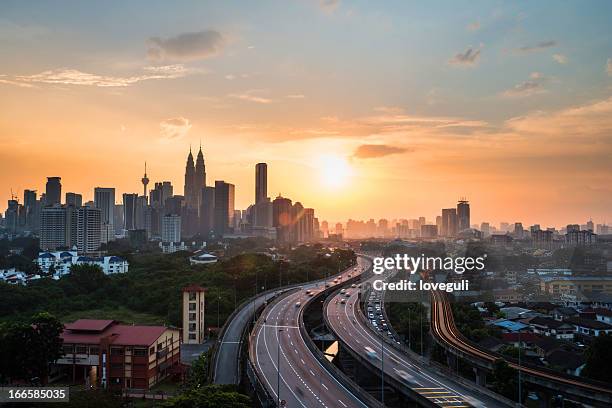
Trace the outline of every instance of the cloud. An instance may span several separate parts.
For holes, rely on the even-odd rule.
[[[546,41],[540,42],[534,45],[528,45],[518,48],[516,51],[520,53],[528,53],[540,51],[549,48],[557,46],[557,42],[553,40],[548,40],[550,41]]]
[[[190,72],[184,66],[180,65],[173,65],[150,67],[144,67],[143,71],[140,75],[136,75],[123,77],[88,73],[75,69],[62,69],[48,70],[37,74],[29,75],[18,75],[11,79],[2,82],[20,86],[27,86],[34,83],[47,84],[72,85],[104,87],[126,87],[143,81],[155,79],[172,79],[184,77]]]
[[[359,146],[355,151],[352,156],[352,157],[364,159],[373,158],[377,158],[386,156],[394,154],[398,154],[410,151],[413,151],[406,148],[394,146],[386,145],[365,144]]]
[[[608,57],[606,67],[606,71],[609,76],[612,76],[612,59]]]
[[[226,41],[222,34],[213,30],[203,30],[205,31],[182,33],[175,37],[164,38],[156,37],[149,37],[147,54],[149,59],[155,61],[164,61],[168,60],[177,61],[189,61],[207,58],[216,55],[222,50],[226,43]]]
[[[301,94],[292,94],[285,96],[290,99],[304,99],[305,97],[305,95]]]
[[[502,96],[507,97],[525,97],[543,93],[547,92],[544,86],[546,79],[540,72],[534,72],[530,75],[530,79],[522,82],[507,90],[502,93]]]
[[[274,101],[256,94],[263,92],[262,90],[249,90],[242,93],[235,93],[227,95],[232,98],[238,99],[255,103],[264,104],[268,104]]]
[[[468,23],[467,29],[470,31],[478,31],[481,27],[481,25],[479,21],[476,21],[469,24]]]
[[[477,49],[470,46],[465,52],[461,53],[457,53],[454,57],[449,60],[449,64],[453,65],[468,66],[475,66],[480,58],[481,49]]]
[[[319,6],[325,13],[330,14],[334,12],[340,5],[341,1],[339,0],[319,0]]]
[[[552,58],[558,63],[564,65],[562,64],[567,64],[568,60],[567,56],[566,56],[562,54],[553,54]]]
[[[176,117],[163,120],[160,124],[160,131],[162,138],[167,139],[181,139],[185,137],[191,128],[192,126],[189,120],[183,117]]]

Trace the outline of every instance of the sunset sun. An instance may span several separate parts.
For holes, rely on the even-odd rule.
[[[320,173],[320,178],[324,186],[331,188],[337,188],[344,187],[349,183],[352,173],[352,169],[348,161],[344,157],[332,155],[321,156],[318,166]]]

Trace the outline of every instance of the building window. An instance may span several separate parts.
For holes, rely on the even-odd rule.
[[[190,302],[189,305],[189,311],[195,311],[196,309],[196,303],[194,302]]]
[[[73,345],[64,345],[63,348],[63,353],[66,354],[72,354],[73,352]]]
[[[90,349],[90,354],[93,355],[98,355],[99,353],[99,347],[97,346],[91,346]]]
[[[194,323],[189,323],[189,331],[195,331],[196,329],[196,324]]]
[[[111,369],[122,369],[123,367],[124,366],[120,363],[112,363],[111,365]]]
[[[87,354],[87,347],[85,346],[77,345],[76,348],[76,354]]]
[[[191,301],[195,301],[196,299],[196,294],[195,292],[191,292],[190,294],[189,292],[189,300]]]
[[[137,348],[139,349],[134,349],[134,353],[133,351],[134,356],[141,357],[146,356],[147,349],[141,349]]]
[[[189,333],[189,339],[191,340],[195,340],[196,338],[196,334],[194,333]]]
[[[149,355],[153,355],[155,352],[155,348],[153,347],[152,346],[149,350]]]
[[[189,313],[189,320],[191,321],[195,321],[196,319],[196,313]]]
[[[110,354],[113,355],[123,355],[124,353],[124,352],[123,348],[113,347],[112,346]]]

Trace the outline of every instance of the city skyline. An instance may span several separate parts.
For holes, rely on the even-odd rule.
[[[130,3],[105,8],[73,2],[31,5],[11,1],[0,4],[0,49],[6,57],[0,75],[0,202],[7,203],[12,191],[22,198],[23,189],[43,190],[46,176],[61,176],[65,191],[82,192],[84,201],[92,200],[95,186],[113,186],[117,194],[141,192],[144,161],[150,182],[170,181],[181,192],[186,147],[204,146],[208,180],[223,180],[236,186],[236,208],[245,209],[253,200],[252,166],[261,161],[269,163],[268,195],[294,197],[314,208],[320,220],[426,217],[430,219],[464,195],[471,201],[474,221],[535,223],[557,227],[590,219],[602,224],[612,219],[612,144],[609,130],[612,125],[612,46],[606,17],[612,5],[571,2],[559,9],[537,4],[441,3],[437,6],[394,2],[382,5],[304,0],[278,9],[272,1],[253,5]],[[139,22],[126,26],[117,15]]]

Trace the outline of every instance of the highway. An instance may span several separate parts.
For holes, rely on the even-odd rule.
[[[301,290],[292,293],[267,306],[260,317],[251,335],[249,351],[249,357],[268,391],[276,399],[284,400],[287,407],[299,407],[310,408],[315,407],[338,408],[364,408],[368,406],[362,402],[329,373],[310,351],[299,331],[299,319],[309,297],[305,290],[310,290],[315,294],[325,289],[323,282],[304,285]],[[341,285],[347,278],[348,273],[354,274],[363,272],[369,265],[364,258],[359,257],[357,273],[351,268],[341,273],[343,279],[336,284]],[[330,280],[331,286],[335,284]]]
[[[350,297],[338,294],[327,303],[326,313],[330,328],[340,340],[354,351],[366,357],[374,369],[380,371],[382,365],[386,376],[391,376],[428,400],[441,407],[502,407],[506,406],[480,393],[474,389],[468,388],[441,375],[429,367],[419,363],[386,343],[384,345],[384,363],[381,359],[381,333],[375,330],[356,315],[360,312],[358,308],[358,295],[359,289],[349,288]],[[380,279],[380,275],[370,279]]]
[[[481,350],[470,343],[458,330],[455,325],[451,307],[447,299],[445,294],[437,291],[432,291],[432,332],[439,338],[451,346],[462,352],[482,359],[489,362],[493,362],[501,357],[488,352]],[[590,392],[599,393],[609,396],[612,400],[612,389],[588,383],[566,376],[555,374],[548,371],[540,370],[511,362],[508,362],[509,366],[515,369],[519,369],[523,373],[543,378],[569,386],[578,387]]]

